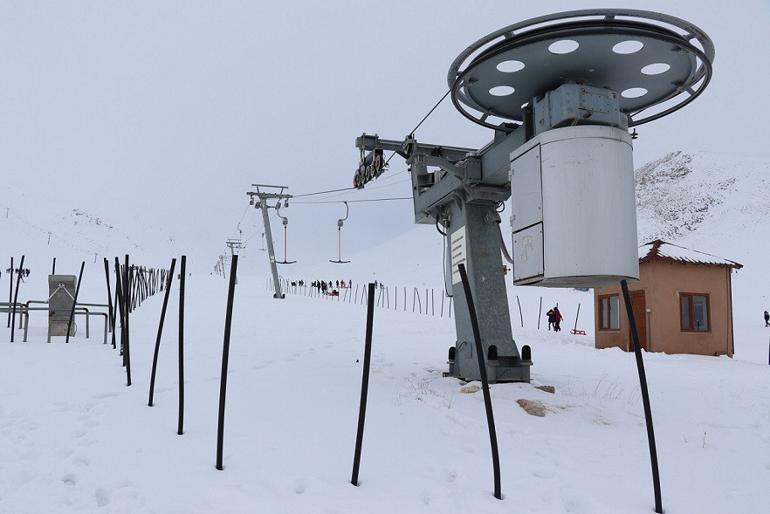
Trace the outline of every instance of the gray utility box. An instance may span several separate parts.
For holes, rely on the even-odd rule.
[[[49,336],[66,336],[70,316],[73,306],[76,287],[76,276],[72,275],[49,275],[48,279],[49,285],[49,296],[48,300],[49,310],[49,319],[48,332]],[[75,324],[73,323],[69,336],[73,336],[75,331]]]

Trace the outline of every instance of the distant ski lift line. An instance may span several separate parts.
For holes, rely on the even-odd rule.
[[[345,187],[336,189],[321,191],[293,195],[293,198],[297,198],[327,194],[340,192],[353,191],[357,191],[358,189],[354,187]],[[383,179],[378,181],[380,184],[387,181],[392,179],[401,174],[409,171],[407,167],[397,172],[392,173]],[[389,186],[393,184],[386,184]]]
[[[351,203],[380,202],[385,201],[392,201],[413,200],[413,197],[395,197],[391,198],[378,198],[372,199],[350,200],[330,200],[308,201],[303,201],[293,202],[293,204],[328,204]]]

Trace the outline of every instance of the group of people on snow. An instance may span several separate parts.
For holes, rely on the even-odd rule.
[[[326,281],[320,280],[316,280],[311,283],[311,287],[315,288],[319,292],[323,294],[327,294],[333,296],[339,296],[339,288],[348,288],[352,287],[352,280],[345,281],[345,280]]]
[[[13,270],[14,274],[15,272],[19,278],[23,283],[24,279],[24,278],[29,277],[31,271],[27,268],[22,269],[20,268],[16,268],[12,270],[10,267],[5,270],[7,274],[10,274]]]

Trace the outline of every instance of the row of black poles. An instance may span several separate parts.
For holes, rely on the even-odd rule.
[[[485,360],[476,311],[465,266],[461,263],[458,268],[467,302],[477,355],[488,426],[493,463],[494,495],[497,499],[502,499],[499,452]],[[662,513],[661,491],[656,446],[646,376],[638,333],[626,280],[622,280],[621,285],[631,332],[641,389],[646,422],[654,489],[655,513]],[[359,485],[358,481],[368,392],[372,329],[374,305],[374,285],[369,283],[366,334],[359,414],[351,482],[355,486]],[[218,455],[217,468],[221,469],[220,449],[218,446]],[[223,393],[220,395],[220,409],[222,409]],[[223,362],[223,375],[227,372]],[[229,335],[225,346],[229,345]],[[220,410],[220,418],[224,415]]]
[[[173,282],[176,259],[174,258],[168,271],[162,270],[158,273],[154,270],[150,270],[150,276],[146,283],[151,295],[159,287],[161,291],[165,290],[154,350],[149,389],[148,406],[154,406],[154,396],[158,361],[161,341],[171,288]],[[181,436],[184,432],[184,310],[186,267],[186,255],[181,255],[179,277],[180,285],[178,339],[178,380],[179,384],[178,405],[178,415],[177,434]]]
[[[176,260],[173,258],[169,272],[151,270],[149,281],[138,267],[136,278],[129,263],[129,256],[125,254],[125,262],[121,273],[119,259],[115,257],[116,285],[114,307],[110,285],[108,260],[104,260],[107,287],[110,324],[113,328],[113,347],[115,347],[115,310],[119,311],[121,332],[120,342],[127,374],[127,385],[131,385],[129,327],[129,314],[132,308],[154,293],[159,285],[161,290],[165,290],[152,367],[148,405],[152,407],[159,349]],[[499,454],[484,354],[474,303],[465,266],[460,263],[458,267],[469,311],[482,384],[492,454],[494,481],[494,497],[502,499]],[[630,300],[627,282],[623,280],[621,285],[630,326],[642,394],[651,460],[655,501],[655,512],[662,513],[661,491],[655,439],[647,384],[638,332]],[[368,285],[366,332],[359,413],[351,484],[358,486],[368,392],[370,370],[374,307],[374,283]],[[236,281],[238,256],[232,258],[225,322],[218,419],[216,469],[223,470],[223,450],[226,391],[233,304]],[[186,256],[182,256],[180,266],[179,332],[178,345],[179,403],[177,434],[183,434],[184,408],[184,293],[186,270]],[[20,280],[18,277],[13,298],[13,308],[8,317],[12,343],[15,326],[15,311]],[[82,262],[67,331],[68,342],[85,262]],[[11,258],[9,301],[13,290],[13,258]],[[23,269],[23,255],[18,268]],[[136,284],[141,284],[142,289],[135,289]]]
[[[492,453],[494,480],[494,496],[502,500],[500,473],[499,456],[496,433],[486,370],[486,365],[479,331],[478,322],[465,267],[461,264],[459,269],[469,309],[479,364],[490,438]],[[359,476],[367,402],[370,370],[374,308],[374,283],[368,284],[367,313],[364,354],[359,411],[351,484],[359,486]]]

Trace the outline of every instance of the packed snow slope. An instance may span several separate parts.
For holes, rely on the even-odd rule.
[[[127,388],[118,353],[95,336],[86,340],[81,329],[71,344],[45,344],[45,314],[32,314],[29,343],[0,343],[0,513],[271,513],[438,512],[651,513],[653,500],[643,413],[633,355],[614,349],[594,350],[592,294],[570,290],[508,288],[515,339],[533,348],[532,384],[498,384],[491,387],[502,462],[503,502],[493,499],[490,454],[481,392],[462,393],[459,380],[442,377],[447,347],[454,342],[454,320],[380,308],[375,315],[374,346],[360,488],[349,484],[358,407],[365,315],[362,305],[292,295],[274,301],[265,287],[267,257],[251,248],[244,256],[236,293],[228,389],[224,472],[214,468],[222,338],[227,282],[195,271],[187,281],[185,340],[185,434],[177,436],[177,326],[178,284],[174,285],[160,353],[155,407],[147,407],[149,374],[162,297],[149,298],[131,317],[133,386]],[[645,353],[660,463],[664,507],[667,513],[765,513],[770,494],[770,375],[766,361],[768,332],[761,321],[768,281],[766,266],[769,197],[766,164],[725,157],[675,153],[637,170],[640,242],[657,237],[743,263],[746,267],[735,275],[736,359]],[[389,287],[432,289],[437,296],[442,288],[442,239],[432,227],[419,227],[364,254],[351,255],[349,265],[299,263],[281,268],[288,279],[378,281]],[[42,243],[3,227],[4,255],[18,255],[20,245],[42,253],[46,247],[48,211],[29,202],[21,216],[44,231]],[[569,329],[581,304],[579,327],[590,329],[586,337],[537,330],[540,297],[544,310],[558,301]],[[89,263],[81,292],[88,301],[105,300],[103,268]],[[22,284],[21,298],[38,298],[47,291],[42,271]],[[71,236],[69,242],[101,241],[102,220]],[[545,417],[530,416],[515,402],[522,399],[541,402]],[[73,273],[84,255],[60,249]],[[118,237],[107,253],[124,253],[124,242]],[[535,388],[538,384],[555,386],[554,395]],[[149,247],[167,260],[173,251]]]
[[[296,296],[274,301],[257,279],[241,278],[236,293],[226,410],[224,471],[215,470],[216,426],[226,285],[221,279],[192,276],[187,285],[185,339],[185,434],[177,435],[176,315],[168,315],[160,355],[155,407],[147,407],[148,380],[161,299],[155,295],[132,315],[132,386],[127,388],[118,353],[109,346],[79,337],[69,344],[45,344],[43,320],[35,319],[30,343],[0,344],[0,513],[49,513],[359,513],[426,512],[651,513],[653,498],[642,407],[633,356],[616,349],[596,351],[588,339],[514,327],[515,338],[532,345],[535,362],[531,384],[499,384],[491,387],[502,463],[502,502],[493,498],[490,453],[481,392],[463,393],[461,381],[442,377],[446,347],[455,335],[452,320],[379,309],[375,315],[372,368],[359,488],[350,483],[362,367],[365,309],[360,305]],[[767,367],[724,358],[646,354],[658,447],[666,513],[764,513],[770,497],[770,377]],[[521,399],[541,402],[546,416],[531,416],[516,404]],[[535,388],[536,384],[555,386],[554,395]],[[170,307],[175,314],[178,293],[174,287]]]

